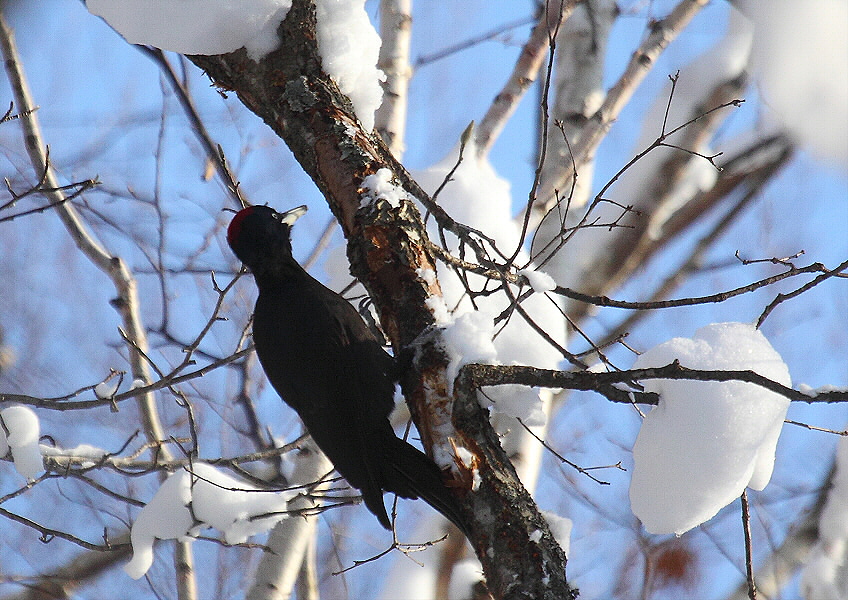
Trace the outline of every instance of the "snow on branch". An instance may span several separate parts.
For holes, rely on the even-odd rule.
[[[537,387],[586,391],[594,391],[617,403],[656,405],[659,399],[656,393],[640,391],[638,387],[631,389],[616,387],[612,384],[626,384],[630,386],[640,381],[661,379],[721,382],[737,381],[751,383],[781,395],[794,402],[817,403],[839,403],[848,402],[848,389],[831,388],[813,389],[794,389],[779,383],[750,370],[728,370],[690,369],[676,361],[660,367],[644,368],[601,373],[590,371],[562,371],[517,365],[504,365],[468,364],[461,368],[454,385],[461,389],[476,389],[481,387],[514,384]]]

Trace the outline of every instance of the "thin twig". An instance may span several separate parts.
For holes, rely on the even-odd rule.
[[[806,284],[788,293],[779,293],[771,303],[767,306],[759,317],[756,325],[758,329],[764,321],[773,310],[781,303],[797,296],[830,278],[840,274],[848,268],[848,259],[835,268],[818,276]]]
[[[681,0],[666,18],[650,23],[648,36],[633,54],[625,70],[607,94],[603,104],[585,126],[580,138],[574,146],[574,162],[577,171],[581,168],[588,157],[592,155],[621,111],[650,70],[661,53],[680,33],[697,13],[707,4],[707,0]],[[567,165],[556,181],[550,183],[551,191],[542,190],[541,201],[534,206],[534,210],[540,216],[547,212],[557,199],[552,190],[562,189],[575,173]]]
[[[46,544],[57,538],[63,539],[89,550],[106,551],[111,551],[120,550],[128,546],[130,543],[120,544],[95,544],[63,531],[44,526],[30,519],[21,516],[0,507],[0,515],[38,531],[41,535],[38,540]]]
[[[741,513],[745,543],[745,552],[746,574],[748,585],[748,595],[750,600],[757,600],[757,590],[754,578],[753,565],[749,504],[747,494],[747,490],[743,490],[741,497],[741,503],[742,509]]]
[[[551,447],[546,441],[541,438],[529,427],[524,423],[522,419],[518,418],[517,420],[528,433],[540,443],[542,444],[544,448],[554,455],[557,459],[566,464],[597,483],[601,485],[610,485],[610,483],[599,479],[593,476],[589,471],[599,468],[596,467],[589,469],[581,467],[575,463],[567,459]],[[619,464],[613,466],[623,470],[624,470],[619,463]]]
[[[192,126],[206,153],[207,160],[213,163],[220,177],[238,206],[245,208],[248,204],[241,191],[239,183],[234,176],[228,166],[221,146],[213,141],[201,118],[192,98],[184,83],[178,78],[166,56],[160,49],[141,45],[134,45],[137,49],[159,66],[166,79],[169,83]]]

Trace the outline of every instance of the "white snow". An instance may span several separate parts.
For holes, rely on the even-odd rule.
[[[448,600],[465,600],[474,597],[473,588],[479,581],[485,581],[480,563],[475,559],[466,559],[457,563],[452,570],[448,594]]]
[[[382,88],[380,84],[386,77],[376,66],[381,45],[381,39],[371,23],[364,7],[365,0],[316,0],[317,32],[318,49],[321,56],[323,69],[337,84],[340,90],[350,98],[357,116],[366,132],[374,128],[374,114],[382,101]]]
[[[476,298],[478,310],[474,309],[459,278],[453,270],[439,262],[437,271],[444,298],[444,303],[433,302],[446,310],[438,313],[439,324],[449,323],[444,333],[446,348],[451,358],[447,375],[449,387],[461,366],[473,362],[531,365],[542,368],[556,368],[563,357],[535,332],[519,314],[513,313],[507,325],[494,325],[494,318],[509,305],[509,299],[504,292]],[[487,159],[478,157],[474,142],[469,140],[463,151],[463,160],[437,198],[437,202],[457,221],[484,232],[495,240],[502,254],[510,255],[519,243],[519,231],[512,220],[510,184],[496,173]],[[499,413],[520,418],[529,426],[543,424],[545,417],[538,390],[521,386],[497,386],[479,394],[480,402]],[[565,345],[565,323],[555,304],[543,294],[534,294],[521,303],[526,312],[561,344]],[[457,162],[459,147],[458,143],[439,163],[425,170],[415,172],[414,177],[426,192],[434,193]],[[550,288],[552,283],[530,265],[524,273],[542,288]],[[468,282],[472,289],[480,290],[486,281],[480,276],[468,274]],[[455,252],[459,243],[449,231],[446,235],[449,250]],[[430,222],[430,239],[439,240],[433,218]],[[515,263],[522,266],[529,259],[522,249]],[[513,294],[517,294],[518,286],[510,286]]]
[[[285,17],[291,5],[291,0],[198,0],[88,0],[87,7],[90,12],[103,18],[130,43],[152,45],[162,49],[187,54],[209,55],[227,53],[245,47],[250,57],[257,60],[278,46],[277,27]]]
[[[124,567],[125,572],[135,579],[142,577],[153,563],[153,546],[155,539],[173,539],[195,536],[202,528],[213,527],[222,532],[227,543],[234,544],[244,542],[248,537],[267,530],[284,517],[287,503],[295,494],[288,492],[259,491],[254,486],[234,478],[206,464],[200,463],[193,465],[191,473],[183,469],[168,477],[148,504],[141,510],[132,526],[131,537],[133,557]],[[279,513],[251,521],[251,517],[274,512]],[[192,514],[196,517],[199,522],[194,522]]]
[[[152,45],[162,49],[187,54],[209,55],[226,53],[245,47],[250,57],[257,61],[280,45],[276,30],[291,8],[291,0],[151,0],[88,0],[87,6],[90,12],[103,18],[130,43]],[[374,114],[382,100],[381,82],[386,76],[376,67],[381,41],[364,8],[365,0],[316,0],[316,36],[323,69],[350,99],[358,117],[367,132],[374,128]]]
[[[396,208],[400,206],[401,201],[408,198],[406,191],[401,187],[396,185],[391,181],[393,176],[391,171],[386,168],[381,168],[376,173],[366,176],[363,180],[360,188],[361,202],[361,206],[366,206],[378,200],[386,200],[391,206]]]
[[[844,392],[848,391],[848,388],[845,387],[828,384],[814,388],[806,384],[802,383],[797,385],[797,390],[807,395],[813,397],[823,393],[836,392]]]
[[[547,521],[554,537],[566,556],[568,557],[570,550],[570,538],[574,522],[570,519],[549,511],[541,511]]]
[[[682,533],[712,518],[719,510],[739,497],[746,486],[759,490],[768,483],[773,469],[776,445],[789,403],[788,399],[753,384],[741,382],[710,382],[686,380],[644,380],[645,391],[660,394],[659,404],[645,417],[633,449],[634,466],[630,490],[632,510],[650,533]],[[739,323],[717,323],[699,329],[693,338],[674,338],[639,356],[633,368],[660,367],[677,360],[684,366],[695,369],[722,370],[752,370],[784,385],[791,385],[788,368],[763,335],[751,325]]]
[[[446,375],[447,379],[448,394],[452,394],[454,381],[461,367],[467,364],[476,363],[497,364],[497,351],[492,341],[494,333],[493,321],[491,316],[482,312],[468,312],[459,316],[443,330],[443,339],[445,348],[451,360],[448,366]]]
[[[81,444],[72,448],[65,448],[48,445],[41,445],[40,450],[42,455],[52,457],[58,464],[65,465],[70,463],[70,459],[86,458],[91,460],[81,462],[81,466],[86,467],[94,466],[96,462],[108,454],[106,450],[87,444]]]
[[[848,563],[846,563],[848,546],[848,438],[841,436],[837,449],[835,471],[819,521],[819,537],[802,572],[800,589],[805,600],[836,600],[848,597]]]
[[[93,390],[98,399],[108,399],[113,397],[117,391],[120,384],[121,378],[116,376],[99,383]]]
[[[797,140],[806,145],[821,157],[828,159],[843,167],[848,167],[848,3],[843,0],[817,0],[800,4],[787,0],[746,0],[741,7],[753,19],[755,27],[752,60],[755,74],[760,84],[766,105],[774,110],[783,124]]]
[[[538,293],[554,290],[557,286],[553,278],[545,272],[532,269],[521,269],[517,273],[527,278],[528,282],[533,290]]]
[[[451,460],[460,462],[467,469],[471,472],[472,478],[471,491],[477,491],[482,483],[482,479],[479,472],[479,469],[475,467],[476,462],[472,453],[467,448],[457,445],[454,449],[454,455],[451,457],[443,457],[442,462],[437,464],[449,464]]]
[[[39,472],[43,471],[43,461],[38,441],[40,436],[40,426],[38,418],[35,412],[26,406],[11,406],[0,411],[0,420],[3,424],[0,428],[0,456],[5,456],[10,449],[16,470],[27,479],[35,479]]]
[[[453,322],[450,312],[445,303],[442,297],[435,296],[431,296],[425,299],[425,305],[432,314],[437,325],[448,325]]]
[[[100,459],[107,454],[106,450],[87,444],[82,444],[71,448],[64,448],[53,446],[44,446],[41,453],[46,456],[60,456],[81,457],[95,459]]]
[[[432,269],[416,268],[416,273],[418,277],[429,285],[432,285],[436,280],[436,273]]]

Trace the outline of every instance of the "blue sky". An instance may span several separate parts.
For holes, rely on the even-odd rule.
[[[83,213],[109,248],[122,253],[139,273],[146,322],[153,327],[162,320],[157,277],[149,273],[159,221],[150,201],[157,198],[168,219],[166,265],[178,269],[194,256],[193,267],[225,273],[235,267],[219,228],[228,218],[219,208],[233,205],[216,178],[205,179],[199,144],[156,66],[73,0],[6,3],[5,12],[14,29],[53,162],[65,183],[98,175],[103,185],[85,198]],[[0,292],[1,323],[26,364],[0,385],[33,394],[56,396],[100,380],[110,367],[125,368],[118,346],[116,313],[105,303],[113,292],[103,277],[79,257],[55,219],[48,214],[4,224],[0,275],[15,284]],[[798,264],[819,261],[832,268],[848,255],[848,181],[845,171],[803,149],[709,254],[711,263],[732,263],[734,252],[757,259],[806,252]],[[412,82],[405,165],[412,169],[428,167],[448,152],[470,120],[480,119],[508,73],[530,26],[524,26],[419,69]],[[280,140],[231,94],[224,99],[190,63],[184,74],[212,137],[221,144],[249,200],[283,209],[306,203],[311,212],[297,224],[296,255],[305,256],[330,216],[321,197]],[[800,298],[782,304],[767,321],[763,331],[788,364],[795,383],[848,385],[848,341],[845,334],[848,295],[843,281],[833,280]],[[727,22],[727,3],[713,1],[663,55],[598,151],[595,190],[634,154],[642,115],[673,73],[716,42]],[[596,565],[598,547],[628,529],[626,504],[607,514],[593,508],[609,499],[575,481],[552,465],[541,487],[542,507],[584,518],[575,531],[573,572],[591,589],[605,578]],[[790,523],[788,507],[802,506],[829,463],[836,436],[785,427],[772,494],[762,496],[762,509],[778,534]],[[633,416],[595,396],[578,395],[556,419],[552,437],[591,465],[625,455],[636,433]],[[529,15],[532,2],[473,2],[416,5],[412,59]],[[721,304],[652,314],[632,333],[631,342],[644,349],[713,321],[753,321],[775,294],[801,285],[793,281]],[[495,169],[511,183],[516,210],[524,202],[534,174],[534,92],[530,93],[490,154]],[[208,275],[176,276],[167,291],[172,331],[187,340],[209,311]],[[657,2],[618,19],[608,53],[606,84],[612,84],[645,32],[646,10],[661,16],[673,3]],[[773,265],[714,269],[695,276],[675,293],[675,297],[710,293],[744,284],[776,271]],[[727,587],[738,579],[737,567],[722,557],[724,536],[734,536],[738,513],[728,511],[699,542],[711,547],[704,567]],[[33,180],[16,124],[0,126],[3,172],[17,190]],[[689,237],[675,243],[615,297],[635,299],[677,263],[694,241]],[[91,422],[67,429],[66,417],[45,414],[43,428],[70,444],[98,440],[112,417],[104,409]],[[765,109],[754,86],[743,104],[721,129],[715,148],[761,120]],[[235,387],[234,377],[223,375],[194,389],[200,396],[216,385],[226,392],[213,403],[207,426],[224,430],[234,418],[225,400]],[[789,418],[838,429],[845,425],[845,408],[792,406]],[[280,417],[276,399],[265,390],[260,410],[280,434],[292,432],[292,416]],[[202,346],[213,355],[230,347],[236,327],[226,324]],[[347,576],[352,590],[373,591],[369,578],[385,567],[380,564]],[[619,321],[621,311],[601,311],[596,329]],[[626,477],[615,473],[617,501],[626,497]],[[107,434],[110,450],[129,433],[120,429]],[[236,448],[240,440],[224,436],[215,452]],[[77,489],[69,494],[84,508],[87,494]],[[179,423],[180,412],[170,406],[165,418]],[[243,314],[249,304],[248,291],[238,297]],[[202,556],[213,561],[217,548],[204,547]],[[572,441],[594,430],[602,432],[580,443]],[[615,359],[627,364],[627,352],[613,351]],[[159,360],[173,360],[173,354],[162,348]],[[2,79],[0,89],[9,98],[8,83]],[[738,539],[732,537],[732,553],[739,551]]]

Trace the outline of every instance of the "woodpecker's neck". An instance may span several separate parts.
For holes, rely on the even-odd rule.
[[[293,258],[288,252],[283,255],[265,259],[251,267],[257,285],[261,291],[313,279]]]

